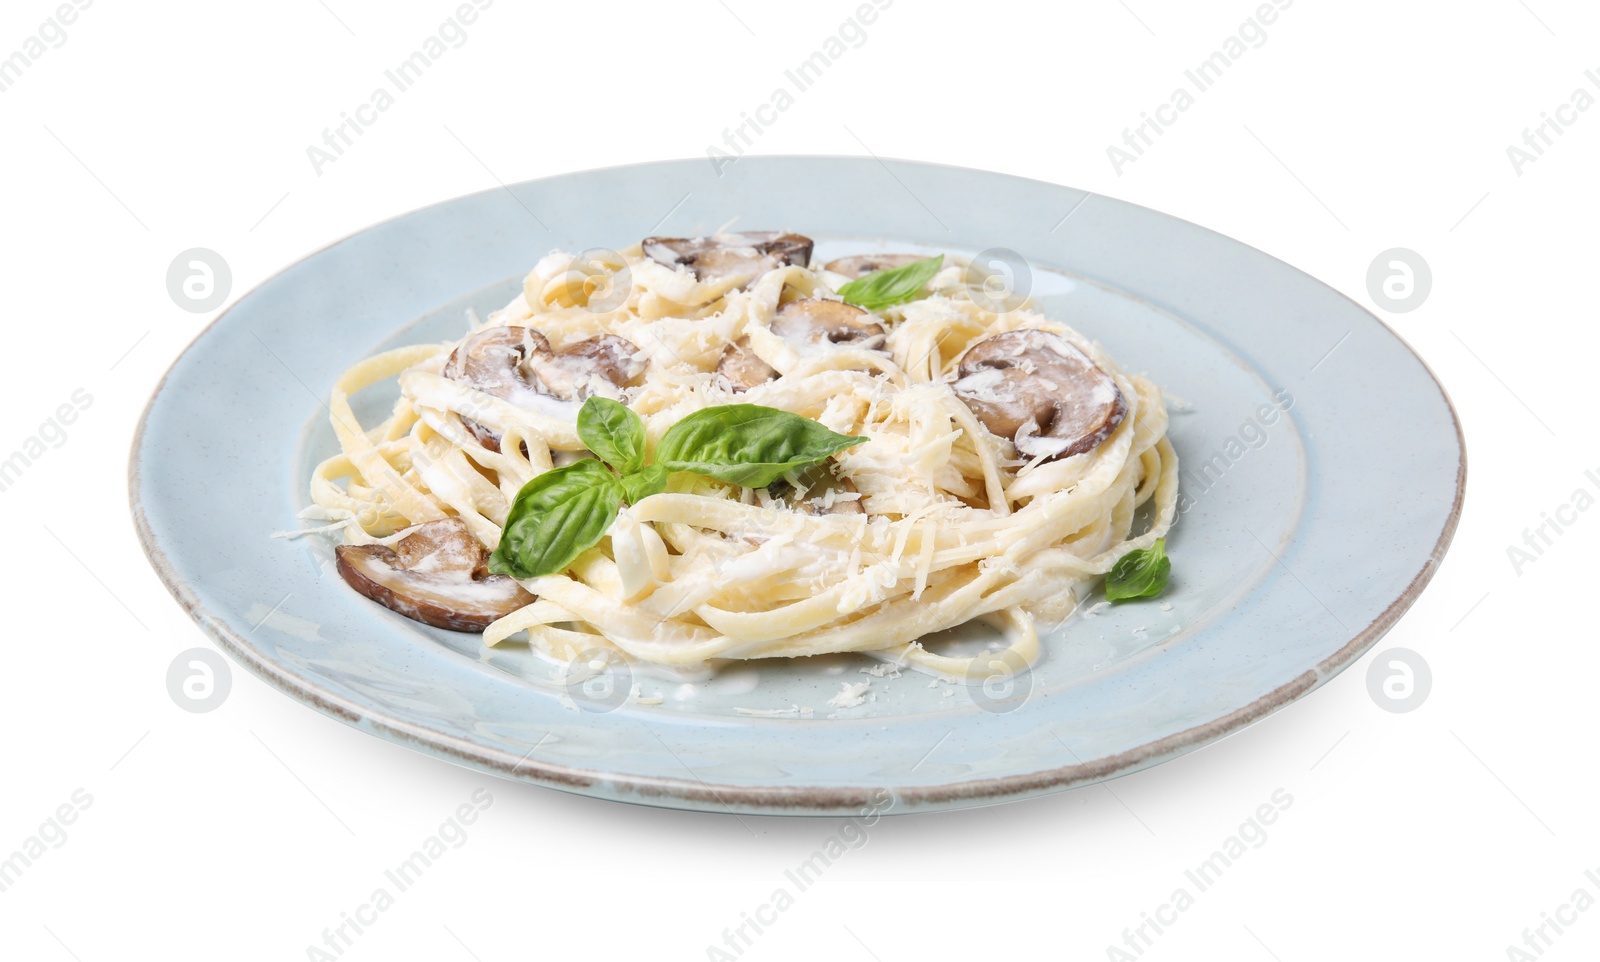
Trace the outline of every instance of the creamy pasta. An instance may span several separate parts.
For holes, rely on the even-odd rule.
[[[966,674],[971,661],[926,650],[918,639],[979,618],[1003,618],[1012,656],[1030,665],[1040,654],[1039,629],[1062,621],[1118,559],[1163,537],[1175,517],[1177,469],[1161,390],[1146,378],[1124,371],[1098,345],[1026,301],[1009,310],[964,283],[964,263],[951,259],[908,301],[869,311],[846,305],[837,292],[853,274],[887,261],[869,258],[816,264],[803,252],[753,233],[674,242],[653,239],[622,252],[547,255],[527,277],[521,294],[458,342],[401,347],[357,363],[336,382],[328,403],[341,451],[314,469],[309,516],[327,520],[348,546],[372,546],[398,580],[383,591],[404,595],[408,578],[423,578],[447,608],[453,596],[487,607],[471,625],[489,646],[523,640],[559,659],[601,646],[634,661],[688,667],[745,659],[860,652],[946,675]],[[563,571],[507,584],[484,572],[481,559],[436,551],[445,536],[470,538],[466,553],[495,549],[519,491],[533,478],[588,454],[574,424],[582,399],[598,395],[618,399],[641,418],[652,450],[672,426],[697,410],[736,403],[774,407],[864,440],[815,467],[758,490],[686,472],[671,474],[664,490],[623,506],[603,538]],[[358,424],[349,397],[390,377],[398,379],[401,397],[381,424]],[[403,541],[418,525],[449,521],[438,539]]]

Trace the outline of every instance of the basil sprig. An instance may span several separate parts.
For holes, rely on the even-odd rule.
[[[866,439],[837,434],[815,421],[776,409],[750,404],[735,404],[704,409],[687,416],[666,433],[657,451],[657,460],[670,471],[687,471],[750,487],[765,487],[790,471],[825,459]]]
[[[850,282],[839,289],[838,294],[848,303],[875,311],[912,300],[941,268],[944,254],[920,260],[895,268],[871,273]]]
[[[600,397],[592,397],[581,407],[576,420],[577,432],[587,447],[601,459],[612,466],[623,476],[638,472],[644,466],[646,438],[641,418],[623,404]]]
[[[643,468],[635,473],[624,475],[621,480],[625,498],[630,505],[665,490],[668,471],[664,466],[657,464]]]
[[[646,437],[642,419],[622,403],[599,397],[587,398],[575,422],[579,437],[600,459],[586,459],[544,473],[525,484],[514,500],[500,542],[487,563],[491,572],[525,579],[564,571],[586,550],[599,542],[616,518],[622,502],[634,503],[664,490],[670,472],[687,471],[751,487],[764,487],[787,473],[824,460],[866,439],[837,434],[815,421],[773,408],[747,404],[718,406],[693,413],[668,430],[657,449],[657,464],[645,465]]]
[[[1156,540],[1148,549],[1130,551],[1118,559],[1107,576],[1105,583],[1106,599],[1113,602],[1158,596],[1165,588],[1169,579],[1171,568],[1171,561],[1165,553],[1165,538]]]
[[[582,552],[598,542],[616,518],[625,493],[619,479],[597,460],[585,459],[534,477],[517,493],[499,543],[488,562],[490,572],[524,578],[566,570]]]

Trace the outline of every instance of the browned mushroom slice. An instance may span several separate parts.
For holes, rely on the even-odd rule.
[[[477,389],[525,408],[551,410],[550,401],[575,402],[597,395],[620,401],[623,388],[643,371],[644,360],[632,343],[610,334],[580,341],[556,353],[541,332],[523,327],[491,327],[470,336],[452,352],[443,369],[444,377],[465,381]],[[464,416],[462,421],[484,447],[499,452],[499,434]]]
[[[508,576],[487,573],[488,553],[458,517],[420,524],[406,530],[393,548],[380,545],[343,545],[336,547],[337,569],[345,581],[360,594],[406,617],[434,627],[463,632],[480,632],[494,621],[533,602],[536,598]]]
[[[879,253],[856,255],[840,258],[829,262],[824,266],[825,270],[857,279],[863,276],[880,271],[898,268],[925,258],[917,254]]]
[[[739,276],[745,284],[780,266],[809,266],[814,241],[801,235],[767,231],[759,231],[691,238],[672,238],[650,237],[643,240],[642,247],[645,256],[669,267],[686,266],[700,281],[716,281]]]
[[[771,324],[771,331],[802,351],[824,344],[849,345],[872,349],[881,346],[885,335],[884,328],[872,314],[858,307],[839,301],[820,299],[802,299],[789,302],[779,308]]]
[[[991,433],[1013,440],[1023,457],[1052,459],[1084,453],[1101,444],[1125,418],[1128,405],[1113,379],[1070,342],[1056,333],[1024,329],[993,336],[973,344],[962,358],[953,390]]]
[[[770,326],[771,331],[802,353],[808,353],[826,345],[851,345],[871,349],[881,348],[885,335],[884,329],[872,314],[845,302],[819,299],[801,299],[784,304],[778,311]],[[736,392],[742,392],[778,377],[778,372],[758,356],[751,347],[747,336],[724,348],[717,368]]]
[[[778,377],[778,372],[759,357],[750,346],[749,337],[742,337],[724,349],[717,367],[717,373],[725,378],[735,392],[743,392]]]
[[[786,480],[779,480],[768,486],[769,494],[803,513],[814,515],[866,514],[858,490],[850,478],[834,476],[828,462],[812,467],[796,478],[802,488],[797,488]]]
[[[536,356],[529,359],[527,366],[534,376],[535,390],[560,400],[581,401],[591,396],[600,396],[615,400],[622,400],[622,389],[643,371],[644,361],[636,347],[625,339],[612,335],[602,335],[571,344],[561,351],[547,356]]]
[[[553,351],[547,339],[539,331],[528,328],[509,326],[487,328],[466,338],[448,357],[442,373],[448,378],[468,381],[479,390],[508,400],[532,387],[522,366],[530,356],[550,356]]]
[[[512,401],[533,389],[522,366],[529,356],[553,353],[548,341],[539,331],[518,327],[495,327],[486,329],[469,337],[451,353],[442,371],[443,377],[463,381],[488,394]],[[482,446],[491,451],[500,452],[500,434],[463,415],[463,424]]]

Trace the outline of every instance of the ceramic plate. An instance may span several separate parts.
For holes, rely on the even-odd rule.
[[[969,806],[1057,791],[1150,766],[1217,739],[1309,693],[1353,661],[1391,627],[1429,581],[1455,530],[1466,478],[1463,443],[1451,404],[1427,368],[1393,332],[1342,294],[1255,249],[1169,216],[1078,190],[997,174],[914,163],[811,158],[744,158],[718,172],[704,159],[569,174],[448,201],[371,228],[304,259],[239,300],[185,350],[152,397],[133,448],[130,500],[148,557],[178,600],[227,653],[290,696],[363,730],[471,768],[596,797],[691,809],[776,813],[849,814],[892,796],[895,813]],[[483,314],[506,303],[533,262],[551,249],[620,248],[652,233],[684,236],[713,230],[735,218],[743,229],[792,229],[817,239],[820,258],[872,250],[978,252],[1007,248],[1042,310],[1102,342],[1123,367],[1149,375],[1178,400],[1170,432],[1182,463],[1182,514],[1168,541],[1176,573],[1163,599],[1080,614],[1047,638],[1043,663],[1011,685],[969,687],[914,674],[869,676],[862,656],[747,664],[700,683],[637,674],[568,689],[525,645],[482,651],[478,637],[431,630],[364,600],[338,579],[323,541],[271,537],[296,525],[312,464],[335,449],[320,401],[346,366],[386,346],[461,336],[469,307]],[[845,682],[871,680],[865,703],[846,710],[828,704]],[[367,424],[393,400],[392,388],[359,398]],[[992,630],[973,625],[942,643],[982,648]]]

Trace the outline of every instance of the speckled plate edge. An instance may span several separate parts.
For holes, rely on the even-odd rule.
[[[238,305],[296,264],[379,226],[462,198],[451,198],[378,222],[323,246],[265,279],[202,329],[162,376],[143,410],[130,447],[129,476],[130,507],[139,541],[159,578],[197,625],[238,662],[287,695],[360,730],[464,766],[547,787],[588,794],[603,782],[625,785],[633,801],[666,806],[770,814],[794,813],[841,814],[874,804],[878,789],[860,786],[734,786],[687,779],[631,776],[614,778],[587,770],[522,758],[387,716],[310,686],[277,664],[261,658],[226,622],[209,612],[167,559],[139,501],[140,453],[152,407],[185,357]],[[1208,744],[1267,716],[1320,687],[1374,645],[1414,603],[1431,580],[1454,538],[1464,501],[1467,467],[1465,439],[1456,409],[1434,372],[1400,335],[1359,303],[1330,287],[1343,300],[1367,316],[1415,359],[1449,412],[1459,454],[1453,498],[1444,523],[1426,561],[1403,590],[1382,612],[1333,654],[1284,685],[1223,716],[1106,758],[1028,773],[959,781],[937,786],[904,786],[897,789],[898,813],[924,807],[983,805],[1057,791],[1134,772]],[[1152,212],[1252,251],[1306,277],[1305,273],[1242,242],[1168,214]],[[987,174],[991,172],[895,159],[896,164]],[[787,160],[828,160],[834,157],[783,157]],[[1102,198],[1138,209],[1130,202]]]

